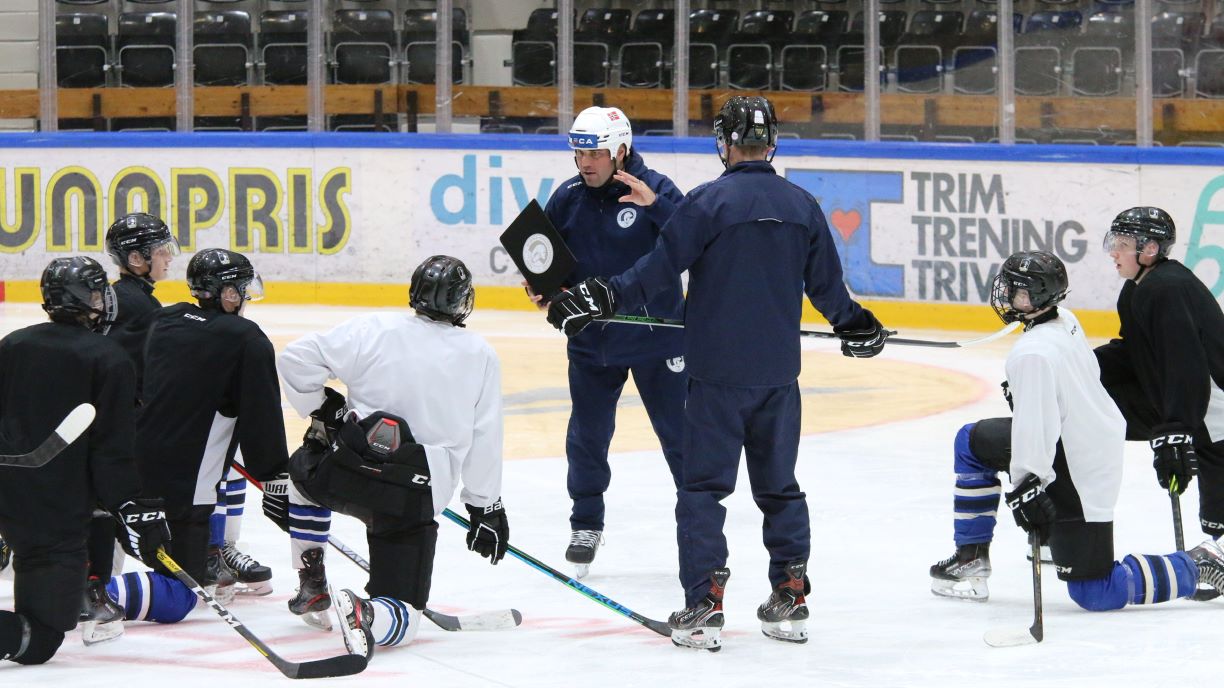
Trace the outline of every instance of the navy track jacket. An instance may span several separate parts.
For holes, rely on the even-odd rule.
[[[648,185],[658,195],[655,203],[645,209],[632,203],[621,203],[617,200],[628,192],[628,187],[614,180],[599,188],[591,188],[577,175],[563,183],[548,201],[545,212],[575,256],[578,265],[565,283],[571,287],[590,277],[621,274],[654,248],[662,228],[684,196],[669,178],[647,168],[640,155],[631,150],[625,161],[625,170]],[[682,337],[678,329],[608,323],[594,323],[568,342],[568,353],[571,361],[603,366],[627,366],[653,360],[663,360],[681,355]],[[684,305],[679,272],[658,281],[655,292],[622,313],[665,318],[682,318]]]

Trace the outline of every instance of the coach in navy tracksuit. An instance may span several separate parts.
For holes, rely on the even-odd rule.
[[[690,276],[683,349],[691,380],[687,397],[684,476],[676,510],[682,582],[688,609],[672,615],[673,641],[690,644],[675,631],[700,629],[716,636],[721,623],[721,601],[728,551],[722,529],[726,509],[719,502],[734,490],[740,448],[745,449],[753,496],[764,515],[764,542],[770,554],[769,578],[776,591],[789,592],[795,609],[803,605],[804,565],[811,549],[807,504],[794,475],[802,415],[797,378],[800,368],[799,326],[804,292],[841,336],[845,355],[870,357],[882,350],[886,333],[873,315],[853,301],[844,286],[838,256],[821,208],[808,193],[776,174],[769,162],[777,133],[772,106],[764,97],[731,97],[715,121],[715,131],[727,170],[717,179],[691,191],[662,230],[658,246],[629,269],[608,281],[591,279],[552,301],[548,319],[569,335],[593,320],[634,309],[671,285],[686,268]]]
[[[567,436],[568,491],[573,503],[571,518],[572,537],[566,556],[584,576],[601,540],[605,513],[603,495],[610,483],[608,451],[614,431],[617,402],[630,371],[675,481],[679,487],[686,374],[679,329],[602,323],[569,340],[569,385],[572,407]],[[654,247],[660,230],[684,196],[669,178],[648,168],[633,147],[629,119],[617,108],[591,107],[579,114],[570,131],[570,142],[580,174],[566,181],[548,201],[545,211],[577,259],[577,267],[566,283],[573,285],[596,275],[619,274]],[[660,282],[658,290],[626,312],[665,318],[682,318],[683,297],[678,273]],[[622,200],[631,189],[612,175],[625,172],[649,187],[639,204]]]

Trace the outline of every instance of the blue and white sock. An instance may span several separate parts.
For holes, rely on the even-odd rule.
[[[386,597],[375,597],[370,599],[374,609],[374,614],[371,630],[377,645],[386,647],[409,644],[415,639],[422,615],[420,611],[398,599]]]
[[[972,452],[969,440],[971,431],[975,424],[967,424],[957,433],[954,444],[954,469],[956,476],[954,491],[954,539],[957,546],[990,542],[993,538],[1001,492],[1001,485],[997,471],[983,464]]]
[[[330,509],[318,506],[301,494],[291,482],[289,488],[289,526],[292,563],[297,570],[303,567],[301,556],[307,550],[317,548],[326,548],[332,513]]]
[[[194,608],[197,598],[194,592],[177,580],[155,572],[145,571],[127,573],[111,578],[106,587],[108,596],[124,609],[126,620],[139,620],[163,623],[174,623],[180,621]]]

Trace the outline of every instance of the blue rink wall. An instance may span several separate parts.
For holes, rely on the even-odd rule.
[[[538,135],[327,134],[33,134],[0,135],[0,297],[16,301],[38,301],[37,278],[49,258],[70,253],[102,254],[105,228],[116,216],[139,208],[165,216],[186,252],[219,245],[249,254],[268,284],[269,299],[285,303],[402,305],[411,268],[429,254],[444,253],[461,257],[474,272],[480,307],[527,309],[516,270],[496,238],[532,198],[543,202],[575,173],[564,138]],[[1179,230],[1173,257],[1185,261],[1219,298],[1224,292],[1224,149],[797,141],[781,140],[774,166],[820,201],[841,256],[847,286],[890,326],[989,330],[999,324],[987,304],[992,278],[1004,257],[1021,248],[1053,250],[1067,264],[1072,286],[1069,302],[1094,335],[1116,332],[1113,306],[1121,283],[1100,244],[1114,214],[1134,205],[1158,205],[1172,213]],[[637,137],[635,146],[650,167],[670,176],[684,192],[721,174],[721,165],[709,138]],[[166,285],[171,298],[187,298],[182,282]]]

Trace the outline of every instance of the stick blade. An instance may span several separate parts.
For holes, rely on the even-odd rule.
[[[1042,639],[1042,632],[1029,629],[997,628],[986,631],[983,637],[984,642],[991,647],[1000,648],[1038,644]]]
[[[294,679],[309,679],[339,677],[357,674],[365,670],[368,664],[368,659],[364,656],[353,654],[348,654],[321,660],[310,661],[297,664],[285,663],[289,666],[278,666],[285,675]]]
[[[453,616],[430,610],[425,610],[425,615],[432,621],[444,630],[453,632],[458,631],[493,631],[506,630],[519,626],[522,621],[522,614],[516,609],[504,609],[477,614],[461,616]]]
[[[96,414],[95,407],[89,403],[83,403],[76,407],[64,418],[54,432],[63,440],[66,445],[75,441],[92,423]]]

